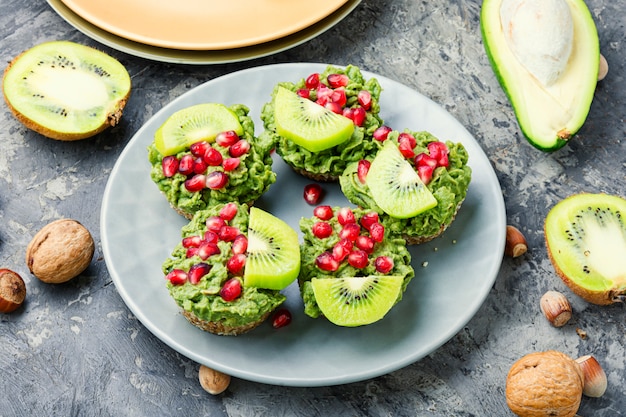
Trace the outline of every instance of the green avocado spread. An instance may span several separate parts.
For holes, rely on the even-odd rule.
[[[167,280],[167,287],[170,294],[178,305],[184,310],[192,313],[200,319],[213,322],[220,322],[229,327],[236,327],[260,320],[267,313],[273,310],[285,301],[286,297],[278,291],[262,289],[253,287],[243,287],[241,296],[232,301],[225,301],[219,294],[224,282],[233,277],[227,269],[226,263],[231,255],[231,242],[219,241],[220,253],[209,257],[204,261],[197,255],[187,258],[187,250],[183,245],[182,240],[174,249],[171,255],[162,265],[162,271],[166,275],[174,269],[181,269],[187,272],[195,264],[202,262],[208,263],[211,267],[210,271],[195,285],[188,281],[181,285],[175,285]],[[203,236],[206,230],[206,220],[210,217],[218,215],[224,204],[217,204],[211,208],[197,212],[188,224],[181,229],[182,238],[193,236]],[[243,204],[239,206],[238,214],[227,224],[238,228],[240,232],[246,234],[248,225],[248,206]]]
[[[152,166],[150,174],[151,178],[173,207],[182,212],[191,214],[219,203],[234,201],[244,203],[252,202],[261,196],[276,180],[276,175],[272,170],[272,164],[271,151],[274,147],[273,138],[268,135],[254,136],[254,123],[248,115],[249,109],[244,105],[234,105],[229,108],[236,113],[243,128],[244,132],[241,138],[247,140],[251,146],[249,152],[240,157],[241,162],[237,168],[228,172],[228,182],[226,186],[220,189],[214,189],[206,188],[199,192],[191,192],[186,189],[184,184],[187,177],[177,172],[173,177],[165,177],[161,165],[163,157],[152,143],[148,148],[148,159]],[[213,147],[221,152],[224,158],[229,158],[228,149],[213,143]],[[224,171],[221,166],[208,166],[206,174],[218,170]],[[188,149],[176,155],[178,159],[191,152]]]
[[[441,230],[442,226],[447,227],[453,220],[458,207],[465,199],[471,179],[471,168],[467,165],[468,159],[468,154],[463,144],[447,141],[449,164],[448,168],[441,166],[435,169],[432,179],[427,186],[437,201],[436,206],[414,217],[407,219],[399,219],[388,216],[377,206],[366,184],[358,180],[357,169],[358,162],[354,162],[349,165],[339,180],[342,192],[350,202],[360,207],[368,208],[377,211],[381,216],[381,221],[390,232],[412,237],[421,237],[432,236]],[[415,153],[428,152],[427,147],[428,143],[438,141],[436,137],[427,132],[410,132],[416,139],[417,145],[414,149]],[[387,140],[393,140],[397,143],[399,132],[393,131],[389,135]]]
[[[366,112],[366,119],[363,126],[355,129],[350,139],[338,145],[319,152],[312,152],[277,134],[275,125],[273,100],[280,85],[294,92],[306,86],[304,78],[295,83],[291,82],[281,82],[275,88],[272,94],[272,100],[264,105],[260,116],[266,130],[273,138],[276,144],[276,152],[288,164],[294,168],[316,174],[330,175],[335,178],[339,176],[350,162],[357,161],[377,152],[378,147],[372,139],[372,134],[383,122],[379,115],[379,100],[382,88],[375,78],[365,79],[358,67],[351,65],[344,68],[329,66],[320,75],[320,81],[324,82],[329,74],[343,74],[349,76],[350,82],[345,88],[347,99],[347,107],[359,106],[357,96],[362,89],[370,92],[372,99],[371,109]]]

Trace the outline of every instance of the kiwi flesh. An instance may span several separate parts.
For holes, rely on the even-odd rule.
[[[376,204],[387,214],[396,218],[411,218],[437,205],[437,201],[430,191],[422,181],[412,165],[405,159],[394,142],[387,140],[372,162],[366,178],[366,183]]]
[[[605,305],[626,300],[626,200],[620,197],[606,194],[580,193],[565,198],[551,208],[546,217],[544,226],[545,240],[549,256],[557,274],[571,290],[585,300],[594,304]]]
[[[259,208],[251,207],[249,216],[247,257],[244,272],[244,286],[248,286],[274,290],[282,290],[291,284],[297,277],[300,271],[300,252],[297,232],[282,220]]]
[[[349,139],[354,131],[354,125],[353,121],[326,108],[310,100],[301,97],[295,92],[279,86],[274,99],[274,114],[277,133],[312,152],[317,152],[334,147]]]
[[[68,141],[83,139],[93,136],[118,123],[131,92],[131,81],[128,72],[120,62],[103,52],[87,46],[68,41],[53,41],[37,45],[17,56],[5,70],[2,84],[5,101],[16,118],[28,128],[52,139]]]
[[[331,322],[338,326],[353,327],[367,325],[380,320],[386,315],[395,304],[402,289],[403,276],[386,276],[348,277],[336,278],[312,278],[311,283],[316,301],[324,316]]]
[[[217,103],[204,103],[187,107],[177,111],[167,118],[165,122],[155,131],[155,147],[164,156],[173,155],[184,150],[194,143],[201,141],[213,142],[219,133],[227,131],[234,131],[239,135],[243,135],[243,128],[240,123],[237,114],[223,104]]]

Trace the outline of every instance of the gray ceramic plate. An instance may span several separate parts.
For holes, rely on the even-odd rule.
[[[298,63],[258,67],[230,74],[210,81],[181,96],[163,108],[136,133],[118,159],[106,187],[101,210],[101,237],[106,263],[118,291],[129,308],[146,327],[163,342],[192,360],[236,377],[270,384],[296,386],[321,386],[347,383],[371,378],[399,369],[424,357],[453,337],[473,316],[486,298],[495,280],[502,260],[506,225],[504,202],[495,173],[479,145],[461,124],[438,105],[422,95],[390,79],[365,72],[366,77],[377,77],[384,88],[381,98],[381,114],[387,124],[397,129],[428,130],[440,138],[463,142],[469,153],[473,176],[468,195],[454,223],[443,236],[427,244],[411,249],[416,275],[403,299],[382,321],[361,328],[339,328],[322,319],[311,319],[304,315],[297,286],[293,284],[285,290],[294,319],[288,327],[276,330],[267,322],[249,333],[238,337],[216,336],[202,331],[188,323],[168,294],[160,267],[179,240],[180,229],[187,221],[174,212],[150,179],[146,148],[151,143],[155,130],[176,110],[202,102],[243,103],[249,106],[259,132],[262,128],[259,116],[263,104],[269,99],[273,86],[280,81],[295,81],[315,71],[322,71],[326,65]],[[295,174],[277,157],[274,164],[278,180],[258,202],[259,206],[282,218],[297,230],[300,217],[312,215],[312,209],[302,198],[303,187],[309,182]],[[323,203],[334,205],[349,205],[336,185],[324,185],[328,193]]]

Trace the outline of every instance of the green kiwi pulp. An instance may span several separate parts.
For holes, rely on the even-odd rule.
[[[239,135],[243,135],[243,129],[236,114],[230,109],[221,103],[205,103],[184,108],[172,114],[155,132],[155,147],[164,156],[173,155],[188,148],[191,144],[202,141],[213,142],[218,134],[227,131],[233,131]]]
[[[396,144],[388,140],[377,154],[371,165],[366,177],[366,183],[376,204],[387,214],[396,218],[411,218],[437,205],[437,201],[430,191],[421,180],[414,168],[404,157],[400,152]]]
[[[277,133],[312,152],[318,152],[339,145],[350,138],[354,130],[354,124],[352,120],[333,112],[310,100],[300,97],[296,93],[280,86],[274,98],[274,114]]]
[[[625,223],[626,213],[626,200],[620,197],[604,194],[581,193],[569,197],[559,202],[551,209],[546,217],[544,226],[545,238],[549,256],[557,273],[568,287],[583,299],[595,304],[604,305],[626,300],[626,227]]]
[[[404,279],[400,276],[369,276],[367,277],[318,278],[312,278],[311,283],[317,304],[325,317],[331,322],[339,326],[353,327],[371,324],[382,319],[396,303],[401,290]]]
[[[298,236],[295,230],[282,220],[256,207],[251,207],[248,228],[248,237],[247,258],[244,273],[244,285],[253,287],[277,290],[282,290],[292,283],[298,276],[300,269],[300,254]]]
[[[90,47],[67,41],[54,41],[40,44],[24,52],[15,58],[5,70],[3,80],[3,94],[8,105],[15,117],[27,127],[47,137],[59,140],[77,140],[90,137],[118,123],[130,94],[131,86],[130,76],[122,64],[109,55]]]

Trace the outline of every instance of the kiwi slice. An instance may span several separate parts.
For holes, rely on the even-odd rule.
[[[24,52],[15,58],[5,70],[2,83],[4,98],[15,117],[27,127],[49,138],[68,141],[88,138],[118,123],[130,94],[131,86],[130,76],[124,66],[112,57],[96,49],[69,41],[54,41],[40,44]]]
[[[351,120],[328,109],[308,99],[303,98],[294,92],[283,87],[278,87],[274,100],[274,116],[277,133],[312,152],[318,152],[339,145],[350,138],[354,130],[354,124]]]
[[[544,226],[545,238],[549,256],[557,273],[568,287],[583,299],[595,304],[604,305],[626,300],[626,227],[624,222],[626,217],[626,200],[620,197],[604,194],[581,193],[569,197],[559,202],[551,209],[546,217]]]
[[[411,218],[437,205],[437,201],[431,192],[422,181],[412,165],[405,159],[394,142],[387,140],[372,162],[366,178],[366,183],[376,204],[386,213],[395,218]]]
[[[227,131],[234,131],[239,135],[243,135],[243,128],[240,123],[237,114],[223,104],[217,103],[205,103],[184,108],[172,114],[155,132],[155,147],[164,156],[173,155],[188,148],[191,144],[201,141],[213,142],[219,133]]]
[[[404,279],[402,276],[393,276],[345,277],[339,278],[312,278],[311,283],[315,298],[320,309],[326,318],[331,322],[339,326],[354,327],[373,323],[383,318],[396,302],[400,293]]]
[[[282,290],[292,283],[298,275],[300,270],[300,254],[298,236],[295,230],[282,220],[259,208],[251,207],[249,216],[247,258],[244,273],[244,286],[248,286],[276,290]]]

